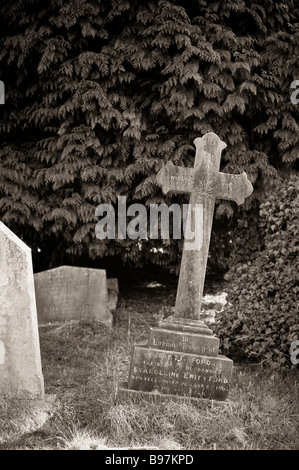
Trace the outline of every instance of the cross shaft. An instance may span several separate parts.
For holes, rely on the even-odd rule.
[[[219,173],[221,154],[226,145],[215,133],[208,133],[202,137],[195,139],[196,153],[194,169],[177,167],[170,163],[160,170],[157,176],[157,180],[165,194],[171,192],[190,193],[190,199],[187,219],[192,222],[195,229],[195,241],[191,242],[185,237],[176,300],[174,317],[192,320],[200,320],[201,305],[209,248],[215,201],[216,198],[232,200],[240,204],[250,195],[253,189],[245,173],[241,175]]]

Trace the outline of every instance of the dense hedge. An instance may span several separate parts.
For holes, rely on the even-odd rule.
[[[266,201],[261,205],[260,214],[260,227],[265,234],[264,247],[260,252],[256,252],[255,259],[242,264],[237,264],[230,274],[232,281],[229,286],[228,305],[219,316],[214,330],[221,340],[222,352],[236,358],[245,357],[251,360],[268,363],[276,367],[281,366],[292,366],[289,349],[292,341],[299,339],[299,314],[298,310],[299,274],[299,258],[298,254],[299,240],[299,226],[298,222],[299,202],[299,176],[293,176],[273,190]],[[256,244],[254,238],[251,243]]]
[[[298,77],[299,13],[297,0],[248,0],[223,1],[189,0],[107,0],[103,1],[83,0],[7,0],[0,5],[0,78],[6,85],[5,105],[0,106],[0,219],[32,248],[35,264],[45,269],[63,264],[97,264],[110,257],[135,269],[151,263],[156,267],[177,271],[181,257],[181,240],[155,240],[100,240],[95,237],[96,207],[103,203],[117,204],[117,196],[126,196],[128,205],[139,202],[145,205],[189,201],[181,195],[164,196],[156,181],[156,173],[169,161],[177,165],[193,167],[195,152],[193,139],[213,130],[228,145],[221,159],[221,171],[238,174],[245,170],[255,189],[239,210],[234,202],[218,200],[215,212],[217,219],[213,227],[210,256],[211,263],[227,270],[229,249],[228,218],[248,220],[248,211],[256,210],[270,181],[285,168],[294,168],[298,160],[299,136],[298,116],[299,106],[291,102],[291,83]]]

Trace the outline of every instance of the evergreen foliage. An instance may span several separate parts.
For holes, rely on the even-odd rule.
[[[292,342],[299,339],[299,323],[298,304],[299,282],[299,228],[298,224],[299,204],[299,181],[298,176],[294,176],[279,185],[260,206],[260,226],[265,235],[264,241],[265,245],[260,251],[256,250],[252,260],[245,263],[237,263],[230,274],[234,280],[229,285],[228,305],[220,315],[215,329],[220,337],[222,350],[231,356],[246,357],[252,360],[266,363],[276,367],[291,366],[290,355],[290,347]]]
[[[290,100],[290,83],[298,77],[299,31],[297,1],[258,1],[153,0],[149,2],[134,0],[51,0],[45,4],[37,0],[8,1],[1,7],[0,78],[6,85],[6,105],[0,107],[0,218],[35,250],[40,247],[49,267],[61,264],[67,255],[77,260],[83,257],[98,260],[106,256],[119,256],[122,261],[140,266],[148,261],[176,269],[180,258],[180,241],[161,241],[107,240],[101,241],[95,238],[95,208],[102,203],[116,203],[119,195],[127,195],[127,202],[153,203],[187,201],[181,196],[164,197],[156,184],[155,175],[168,160],[180,165],[193,166],[195,151],[192,140],[212,130],[227,144],[221,171],[239,173],[245,170],[254,186],[254,193],[237,212],[234,203],[219,200],[211,249],[212,262],[225,267],[229,238],[234,236],[223,225],[228,217],[232,219],[231,227],[247,219],[247,213],[256,214],[267,187],[278,174],[294,167],[299,150],[298,109]],[[223,235],[224,229],[230,236]]]

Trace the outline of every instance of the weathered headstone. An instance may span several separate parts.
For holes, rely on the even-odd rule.
[[[98,269],[69,266],[62,266],[57,268],[52,269],[35,274],[35,284],[37,311],[39,324],[60,321],[78,320],[82,321],[91,320],[101,321],[106,323],[111,324],[112,320],[112,315],[108,306],[108,297],[106,271],[102,269]]]
[[[195,243],[185,238],[174,315],[163,320],[158,327],[151,329],[147,346],[134,346],[132,354],[128,385],[119,387],[119,395],[125,396],[129,394],[135,395],[140,392],[143,397],[171,396],[223,400],[228,396],[230,378],[232,373],[233,361],[219,354],[219,340],[201,319],[201,306],[214,208],[216,198],[233,200],[239,204],[252,193],[252,186],[245,174],[239,175],[226,174],[219,172],[221,152],[226,146],[215,133],[209,133],[201,138],[195,139],[196,153],[194,169],[176,167],[170,162],[157,174],[157,181],[165,194],[171,191],[190,194],[188,217],[194,222],[195,228],[199,233],[195,234]]]
[[[0,221],[0,394],[6,398],[29,399],[44,400],[44,384],[41,363],[39,339],[33,275],[31,252],[30,248],[26,245]]]

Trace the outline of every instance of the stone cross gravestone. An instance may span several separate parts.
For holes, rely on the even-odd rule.
[[[106,270],[71,266],[63,266],[34,274],[36,296],[37,310],[39,324],[61,321],[68,321],[73,320],[86,321],[91,320],[100,321],[111,325],[112,321],[112,316],[108,304],[108,294],[106,274]]]
[[[33,274],[31,252],[30,248],[26,245],[0,221],[0,394],[6,398],[29,399],[44,400],[44,386],[41,362],[37,317]]]
[[[190,193],[188,217],[194,222],[196,232],[195,241],[191,242],[185,238],[174,315],[165,319],[155,328],[151,328],[147,346],[134,346],[129,374],[128,386],[119,386],[120,395],[143,393],[144,398],[154,394],[155,398],[161,395],[224,400],[228,394],[233,361],[219,354],[219,340],[201,319],[201,306],[214,208],[216,198],[234,200],[239,205],[250,195],[253,189],[245,174],[239,175],[226,174],[219,172],[221,152],[226,146],[215,133],[209,133],[201,138],[195,139],[196,153],[194,169],[178,167],[169,162],[157,175],[157,181],[165,194],[171,191],[179,193]]]
[[[195,228],[201,229],[200,245],[185,241],[182,257],[175,310],[175,316],[196,320],[200,319],[201,305],[208,255],[215,200],[217,198],[235,201],[239,205],[244,202],[245,198],[252,193],[252,185],[248,180],[245,172],[240,175],[227,174],[219,172],[221,152],[226,146],[216,134],[210,133],[201,138],[197,138],[194,142],[197,150],[194,169],[176,167],[170,162],[158,173],[157,180],[165,194],[172,192],[190,194],[189,209],[188,216],[195,221]],[[196,224],[198,217],[200,220]]]

